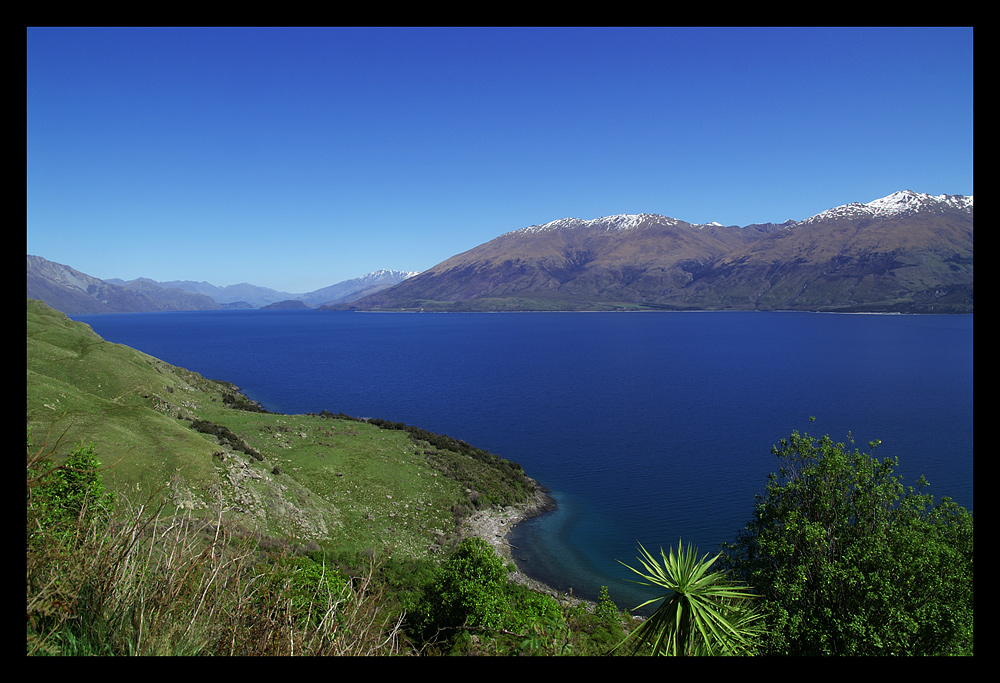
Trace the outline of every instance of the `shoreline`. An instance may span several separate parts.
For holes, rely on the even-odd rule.
[[[555,509],[555,501],[542,486],[534,482],[536,488],[529,500],[522,504],[513,506],[495,507],[485,510],[478,510],[461,523],[462,535],[479,537],[486,541],[504,561],[513,565],[516,569],[510,575],[509,580],[526,586],[536,591],[549,595],[566,604],[579,605],[594,605],[591,601],[582,599],[556,589],[524,573],[516,562],[508,538],[517,524]]]

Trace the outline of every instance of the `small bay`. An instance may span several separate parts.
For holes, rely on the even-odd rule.
[[[652,550],[689,542],[707,554],[736,537],[777,462],[770,448],[794,429],[842,441],[851,433],[862,451],[870,440],[881,440],[878,457],[899,457],[898,472],[908,486],[925,474],[936,497],[948,496],[973,509],[973,316],[865,315],[729,312],[671,313],[374,313],[247,310],[75,316],[108,341],[121,343],[211,378],[231,381],[271,411],[290,413],[329,411],[402,422],[461,439],[523,465],[527,473],[552,490],[558,510],[521,524],[511,538],[523,569],[558,588],[592,599],[605,584],[616,601],[629,608],[641,600],[620,560],[634,565],[637,542]]]

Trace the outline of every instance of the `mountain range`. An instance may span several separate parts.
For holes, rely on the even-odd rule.
[[[287,308],[292,306],[311,307],[338,302],[347,302],[398,283],[417,273],[385,269],[304,294],[288,293],[245,283],[223,287],[218,287],[207,282],[179,281],[158,282],[147,278],[140,278],[129,281],[114,279],[102,280],[80,272],[69,266],[49,261],[39,256],[27,255],[27,298],[42,300],[52,308],[70,315],[128,312],[150,312],[176,310],[208,310],[228,308]]]
[[[419,273],[383,270],[304,294],[290,294],[248,284],[218,287],[203,281],[100,280],[36,256],[27,256],[27,295],[68,314],[231,308],[316,308],[320,310],[464,311],[531,310],[809,310],[814,311],[971,313],[973,309],[973,196],[933,195],[904,190],[871,202],[840,205],[800,221],[733,226],[695,224],[656,214],[617,215],[589,220],[567,218],[514,230]]]
[[[378,293],[329,308],[360,310],[777,310],[970,313],[973,309],[973,196],[931,195],[905,190],[871,202],[842,205],[800,221],[734,226],[689,223],[657,214],[620,215],[588,220],[568,218],[511,231]]]

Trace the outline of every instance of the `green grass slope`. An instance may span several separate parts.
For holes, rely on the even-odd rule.
[[[391,550],[396,556],[424,557],[453,542],[458,519],[478,506],[499,502],[510,504],[526,500],[534,485],[517,466],[456,441],[389,423],[379,424],[328,414],[287,415],[270,413],[249,401],[236,387],[168,364],[126,346],[105,341],[84,324],[75,322],[38,301],[27,300],[27,425],[36,447],[63,457],[79,442],[94,443],[108,488],[138,505],[151,497],[166,496],[167,509],[213,518],[219,511],[228,519],[272,537],[315,543],[325,548],[354,552]]]

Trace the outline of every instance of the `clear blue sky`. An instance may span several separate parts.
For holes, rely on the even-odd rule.
[[[746,224],[800,219],[851,201],[867,202],[904,189],[933,194],[973,194],[973,32],[971,28],[28,28],[27,33],[27,251],[104,279],[204,280],[220,286],[248,282],[297,294],[381,269],[423,270],[510,230],[567,217],[588,219],[622,213],[658,213],[694,223]]]

